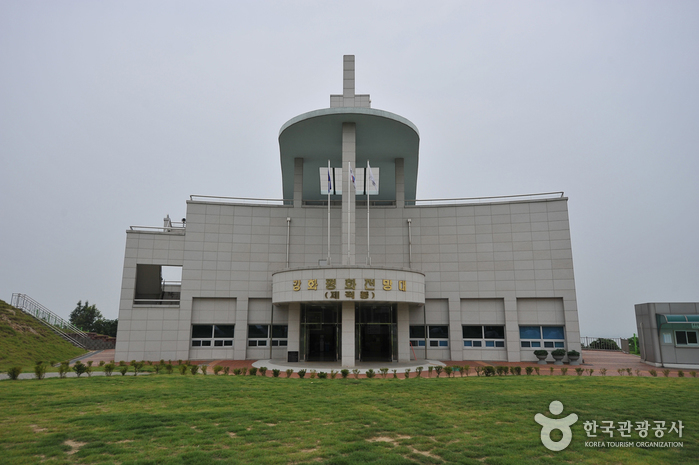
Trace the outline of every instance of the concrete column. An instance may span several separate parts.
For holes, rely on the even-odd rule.
[[[342,199],[342,236],[341,240],[342,246],[342,265],[355,265],[355,240],[356,220],[355,215],[356,191],[350,180],[348,188],[348,181],[350,178],[349,167],[350,163],[356,176],[356,127],[354,123],[343,123],[342,128],[342,170],[343,174]],[[348,250],[348,234],[349,236],[349,253]]]
[[[301,359],[300,346],[300,302],[294,302],[289,304],[288,309],[288,334],[287,351],[299,351],[299,360]]]
[[[411,352],[409,341],[409,303],[397,303],[397,326],[398,348],[398,362],[410,362]]]
[[[342,366],[346,368],[355,366],[355,309],[354,302],[342,302]]]
[[[463,337],[461,311],[461,301],[458,299],[449,299],[448,303],[449,321],[449,346],[451,358],[452,361],[463,361]]]
[[[247,355],[247,349],[248,303],[249,302],[247,297],[237,298],[236,303],[236,313],[234,339],[234,360],[245,360]]]
[[[507,353],[507,362],[521,362],[521,356],[519,326],[517,307],[517,299],[513,296],[504,299],[505,317],[505,341]]]
[[[343,55],[343,98],[348,99],[354,99],[355,95],[355,55]]]
[[[297,208],[302,206],[303,192],[303,158],[294,158],[294,191],[293,206]]]
[[[396,204],[397,208],[403,208],[405,205],[405,192],[404,169],[404,158],[395,158],[395,181],[396,189],[395,196]]]

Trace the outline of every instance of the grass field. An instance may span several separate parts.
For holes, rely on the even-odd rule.
[[[699,380],[692,378],[667,378],[526,376],[423,379],[323,380],[201,375],[154,375],[133,377],[0,381],[0,463],[176,463],[180,464],[241,463],[557,463],[696,463],[699,458]],[[652,429],[647,440],[683,442],[683,448],[639,448],[585,447],[586,441],[643,441],[633,429],[629,440],[620,438],[618,430],[610,440],[597,431],[598,438],[586,439],[583,422],[594,421],[661,421],[683,421],[682,438],[676,433],[666,433],[663,439],[654,439]],[[568,449],[552,453],[540,443],[540,427],[533,419],[538,412],[551,416],[547,408],[552,400],[560,400],[566,408],[559,417],[574,413],[580,418],[572,427],[573,439]],[[553,440],[561,439],[554,431]]]
[[[0,300],[0,371],[5,371],[12,366],[22,366],[25,372],[32,372],[34,366],[37,361],[47,362],[52,361],[58,362],[71,359],[87,352],[74,346],[57,335],[47,327],[32,317]]]

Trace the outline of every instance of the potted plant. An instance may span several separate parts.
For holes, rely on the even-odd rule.
[[[546,365],[546,359],[548,355],[548,351],[546,350],[534,350],[534,355],[538,358],[538,362],[537,363],[542,365]]]
[[[576,351],[572,350],[567,352],[568,360],[569,358],[570,365],[579,365],[579,361],[580,353]]]
[[[557,349],[551,352],[551,354],[554,359],[554,365],[562,365],[563,363],[562,361],[566,354],[566,353],[565,349]]]

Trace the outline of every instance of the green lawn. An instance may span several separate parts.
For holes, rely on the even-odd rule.
[[[332,380],[163,374],[138,377],[127,376],[13,381],[0,381],[0,463],[25,463],[244,463],[539,463],[692,463],[699,459],[698,379],[676,378],[524,376],[415,379]],[[584,421],[640,421],[683,421],[684,434],[667,433],[662,440],[683,442],[682,448],[585,448]],[[560,400],[565,408],[562,417],[575,412],[579,418],[572,428],[574,437],[568,449],[550,453],[540,442],[541,427],[533,421],[536,413],[547,414],[552,400]],[[632,430],[632,438],[623,441],[640,441],[638,433]],[[622,441],[617,431],[611,441]],[[551,438],[561,439],[557,431]]]

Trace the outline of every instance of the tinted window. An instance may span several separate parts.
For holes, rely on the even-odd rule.
[[[212,334],[213,326],[211,325],[193,325],[192,334],[192,338],[211,338]]]
[[[448,338],[448,326],[429,326],[429,338]]]
[[[486,339],[504,339],[505,334],[504,331],[504,326],[485,326],[484,329]]]
[[[268,338],[268,325],[249,325],[248,338]]]
[[[465,325],[462,327],[463,337],[465,339],[482,339],[482,326],[471,326]]]
[[[425,327],[423,326],[410,326],[410,338],[425,338]]]
[[[272,337],[275,338],[287,338],[288,336],[288,326],[286,325],[273,325]]]
[[[520,339],[541,339],[540,326],[520,326]]]
[[[564,331],[562,326],[549,326],[551,327],[544,326],[543,328],[542,326],[543,336],[544,339],[557,339],[561,340],[564,339]]]
[[[234,331],[235,325],[215,325],[214,330],[214,338],[234,338]]]

